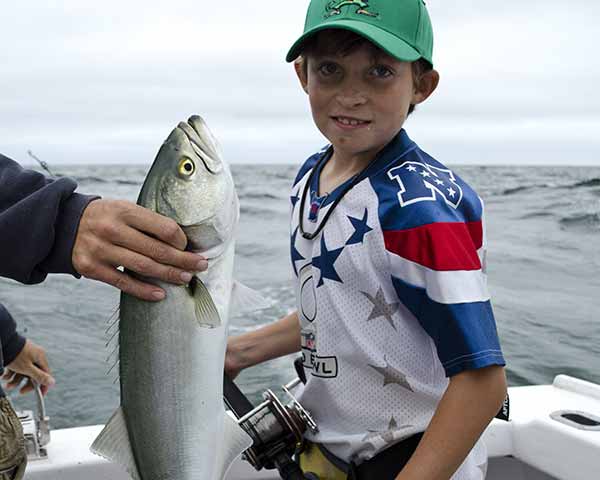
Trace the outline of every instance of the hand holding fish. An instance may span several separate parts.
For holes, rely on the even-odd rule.
[[[26,394],[34,389],[34,381],[39,384],[43,395],[45,395],[50,387],[54,385],[55,381],[51,373],[44,349],[31,341],[27,340],[22,350],[11,363],[6,366],[3,380],[7,381],[6,387],[7,391],[16,388],[26,379],[27,381],[21,388],[19,393]]]
[[[125,273],[118,270],[119,265],[144,276],[158,279],[174,284],[184,284],[190,281],[193,273],[206,270],[208,266],[206,259],[196,254],[183,251],[187,243],[186,236],[175,221],[127,201],[104,199],[100,199],[91,202],[83,213],[75,241],[72,257],[73,267],[83,276],[106,283],[143,300],[152,301],[162,300],[165,296],[165,292],[155,285],[140,281]]]

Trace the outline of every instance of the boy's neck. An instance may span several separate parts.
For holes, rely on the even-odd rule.
[[[332,156],[327,165],[332,173],[337,174],[343,174],[349,172],[358,173],[368,166],[375,157],[377,153],[368,154],[346,155],[342,152],[334,150]]]
[[[355,175],[363,171],[371,162],[375,158],[376,154],[370,155],[365,155],[345,156],[339,153],[334,150],[331,158],[326,163],[321,171],[319,179],[319,195],[323,195],[327,193],[331,193],[336,188]]]

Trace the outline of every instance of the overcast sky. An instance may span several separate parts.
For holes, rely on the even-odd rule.
[[[203,115],[220,140],[230,163],[278,162],[298,163],[325,142],[313,126],[305,94],[300,90],[290,65],[283,61],[286,51],[302,30],[308,0],[230,0],[226,2],[175,0],[168,2],[135,1],[33,0],[3,3],[0,40],[0,152],[29,164],[28,149],[49,163],[150,163],[164,139],[176,123],[194,113]],[[600,2],[589,0],[505,0],[497,3],[478,0],[428,0],[435,36],[434,60],[442,78],[438,91],[405,125],[411,136],[424,148],[445,163],[574,164],[600,165],[600,63],[597,50],[600,39]]]

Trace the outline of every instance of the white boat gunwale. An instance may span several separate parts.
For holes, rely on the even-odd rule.
[[[575,411],[592,419],[600,418],[600,386],[589,382],[565,375],[558,375],[551,385],[511,387],[509,391],[511,400],[511,418],[510,422],[494,419],[482,437],[488,449],[489,462],[488,479],[539,480],[555,479],[574,480],[588,480],[598,477],[600,470],[600,430],[584,429],[555,419],[557,412]],[[56,430],[51,432],[51,441],[47,446],[48,458],[30,462],[25,476],[25,480],[72,480],[84,478],[88,480],[128,480],[128,476],[121,468],[90,452],[89,447],[103,426],[97,425]],[[238,459],[233,465],[227,476],[227,480],[271,480],[279,478],[274,471],[256,472],[250,465]]]

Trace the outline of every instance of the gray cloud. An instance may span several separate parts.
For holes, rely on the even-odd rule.
[[[195,112],[206,117],[234,161],[268,161],[299,162],[303,156],[324,142],[312,124],[306,100],[289,65],[282,60],[287,48],[301,31],[307,0],[290,2],[263,0],[259,6],[237,0],[225,4],[180,0],[167,4],[133,1],[86,2],[67,0],[59,2],[14,2],[3,6],[3,18],[8,19],[0,32],[2,73],[0,80],[0,150],[23,161],[29,147],[51,162],[150,162],[162,140],[176,122]],[[600,19],[600,5],[582,0],[566,2],[533,0],[494,2],[429,0],[428,4],[436,33],[435,63],[443,78],[439,89],[408,123],[409,133],[418,140],[461,162],[481,162],[483,149],[508,153],[484,156],[490,161],[500,161],[511,153],[507,142],[514,145],[513,157],[526,150],[528,158],[558,163],[573,147],[585,152],[580,157],[580,163],[597,163],[597,132],[600,125],[600,95],[596,91],[600,68],[592,49],[600,33],[595,17]],[[554,145],[553,158],[545,154],[548,144]],[[287,157],[294,148],[298,150],[298,158]]]

